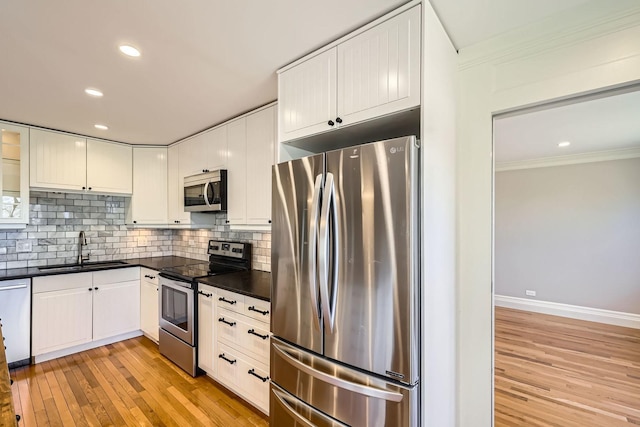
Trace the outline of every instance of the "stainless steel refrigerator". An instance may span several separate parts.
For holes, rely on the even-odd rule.
[[[272,317],[270,425],[274,427],[305,426],[387,426],[398,427],[419,425],[419,335],[419,193],[418,146],[415,137],[405,137],[337,150],[279,164],[273,168],[272,263]]]

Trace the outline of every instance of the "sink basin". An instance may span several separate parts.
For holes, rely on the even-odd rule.
[[[57,265],[51,266],[41,267],[37,268],[41,271],[47,271],[51,272],[60,271],[83,271],[102,268],[109,267],[121,266],[127,264],[125,261],[105,261],[103,262],[92,262],[84,263],[82,266],[78,264]]]

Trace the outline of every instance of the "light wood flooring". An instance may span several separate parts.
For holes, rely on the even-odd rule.
[[[17,413],[22,415],[20,426],[186,426],[268,426],[267,418],[204,375],[193,379],[158,353],[157,346],[146,338],[140,337],[35,365],[12,370],[11,375],[14,380],[12,387],[13,398]]]
[[[496,307],[495,315],[495,423],[497,427],[506,426],[611,427],[640,425],[640,330]]]

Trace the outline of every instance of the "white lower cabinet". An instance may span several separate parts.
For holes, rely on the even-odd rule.
[[[159,277],[157,271],[142,267],[140,270],[140,328],[145,335],[153,340],[157,343],[159,340]]]
[[[269,412],[269,349],[270,341],[269,324],[270,320],[269,316],[270,306],[268,302],[205,285],[199,283],[198,304],[198,338],[198,366],[213,378],[265,413]],[[258,313],[259,318],[250,317],[247,313],[254,314],[252,310],[247,311],[248,307],[259,308],[267,314]]]
[[[139,332],[140,326],[140,298],[139,267],[124,269],[37,277],[33,278],[32,335],[32,354],[38,362],[66,354],[70,354],[103,344],[104,340],[121,336],[128,338],[127,334]]]
[[[198,367],[206,372],[213,377],[217,376],[213,358],[214,354],[215,332],[214,328],[215,306],[214,302],[215,288],[200,283],[198,286],[198,347]]]

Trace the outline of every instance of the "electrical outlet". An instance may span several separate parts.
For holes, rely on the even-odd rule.
[[[138,237],[138,246],[148,246],[148,241],[146,237]]]
[[[526,290],[526,295],[528,296],[535,297],[536,295],[536,291],[532,290]]]
[[[28,241],[17,241],[16,244],[16,252],[20,253],[23,252],[32,252],[32,242]]]

